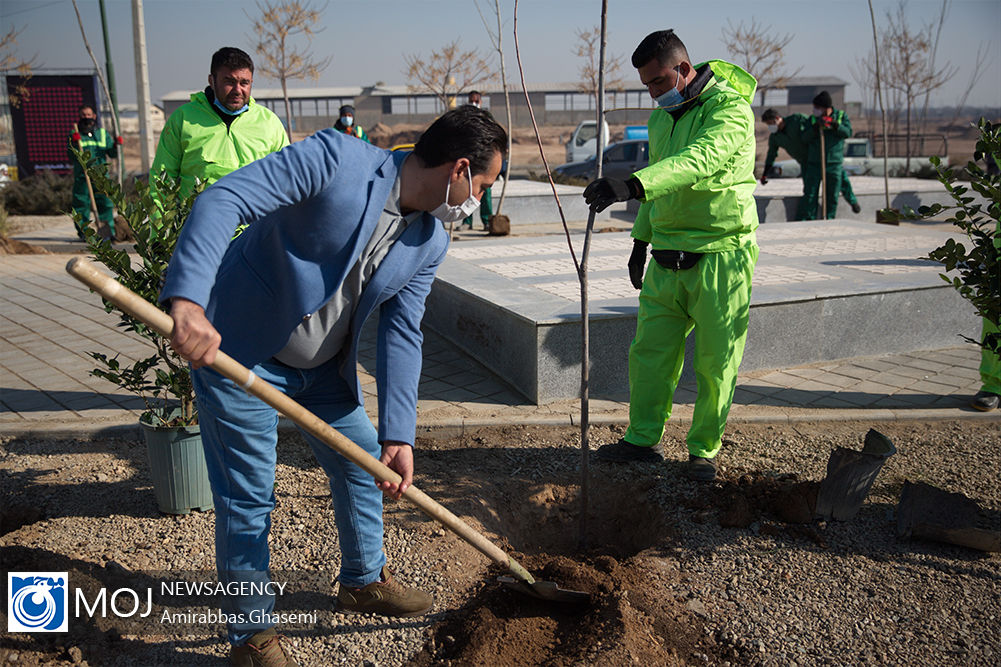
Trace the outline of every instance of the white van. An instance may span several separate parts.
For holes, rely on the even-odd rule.
[[[586,120],[579,123],[570,136],[569,141],[565,144],[566,150],[566,162],[577,162],[586,160],[596,155],[598,142],[597,124],[595,120]],[[604,146],[607,146],[609,141],[609,129],[607,123],[603,121]]]

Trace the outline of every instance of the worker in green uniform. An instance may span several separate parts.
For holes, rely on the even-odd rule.
[[[350,105],[342,105],[339,110],[339,117],[333,128],[348,135],[356,137],[365,141],[371,143],[367,134],[363,128],[354,122],[355,111],[354,107]]]
[[[229,173],[288,145],[288,137],[280,120],[272,111],[256,103],[251,94],[254,66],[249,55],[235,47],[223,47],[212,55],[208,85],[204,91],[192,94],[190,102],[176,109],[167,120],[160,137],[150,176],[155,198],[155,178],[162,173],[180,181],[180,196],[185,197],[193,191],[196,179],[209,185]]]
[[[797,113],[782,117],[776,110],[769,108],[762,115],[762,120],[769,128],[768,149],[760,181],[763,185],[768,183],[767,176],[775,160],[779,148],[783,148],[790,157],[799,164],[801,177],[805,177],[808,146],[802,136],[809,124],[809,116]],[[859,213],[861,209],[846,172],[842,177],[841,194],[850,205],[854,213]],[[797,219],[805,219],[804,205],[806,201],[805,197],[801,197],[797,211]]]
[[[802,205],[803,215],[801,219],[812,220],[821,217],[818,208],[818,193],[821,188],[823,174],[826,169],[826,189],[827,219],[836,218],[838,198],[842,185],[843,173],[844,140],[852,135],[851,123],[844,111],[833,109],[831,95],[826,91],[822,91],[813,100],[813,116],[801,135],[808,148],[806,166],[804,173],[804,195]],[[823,130],[825,166],[822,167],[820,134]]]
[[[492,195],[491,188],[486,188],[480,202],[479,215],[483,230],[490,230],[490,219],[493,215],[492,210]],[[477,90],[471,90],[467,96],[467,104],[478,108],[482,108],[482,93]],[[472,231],[473,223],[473,216],[469,215],[459,225],[460,230],[464,225]]]
[[[625,180],[604,177],[585,187],[584,196],[593,211],[601,211],[613,202],[637,198],[641,203],[632,231],[633,249],[628,262],[630,281],[640,291],[636,333],[629,351],[629,426],[622,440],[598,448],[597,457],[613,461],[661,461],[658,449],[682,369],[687,335],[695,333],[694,371],[699,385],[691,426],[687,435],[689,477],[706,482],[716,478],[717,460],[746,340],[752,277],[758,254],[755,233],[758,223],[754,197],[755,121],[751,106],[756,87],[754,78],[737,66],[717,59],[694,66],[684,45],[671,29],[649,34],[637,47],[630,60],[658,106],[648,118],[650,164]],[[647,265],[648,245],[654,260]]]
[[[971,406],[980,411],[991,411],[998,408],[1001,403],[1001,352],[994,352],[986,347],[982,347],[979,371],[982,383],[981,390],[971,399]],[[986,342],[987,336],[1001,334],[1001,329],[990,320],[984,316],[982,328],[982,341]],[[989,153],[985,157],[988,173],[997,173],[999,158]],[[993,239],[993,245],[999,256],[1001,256],[1001,221],[997,222]],[[1001,279],[995,270],[994,275],[995,282]]]
[[[76,128],[70,137],[69,145],[91,155],[88,164],[106,164],[108,158],[115,158],[118,154],[118,145],[122,144],[122,137],[113,138],[103,127],[98,127],[96,111],[90,106],[85,104],[79,108]],[[90,191],[84,171],[72,151],[68,149],[70,160],[73,165],[72,207],[79,217],[79,221],[75,221],[79,238],[84,239],[84,231],[90,222],[92,205]],[[94,196],[99,220],[108,231],[100,230],[109,235],[112,240],[115,236],[114,209],[111,201],[105,194],[95,191]]]

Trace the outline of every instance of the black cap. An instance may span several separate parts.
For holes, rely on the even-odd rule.
[[[816,107],[825,109],[829,108],[833,108],[833,102],[831,96],[826,90],[819,93],[813,100],[813,105]]]
[[[340,107],[339,112],[340,115],[349,114],[354,116],[355,110],[353,106],[349,105],[344,105]]]

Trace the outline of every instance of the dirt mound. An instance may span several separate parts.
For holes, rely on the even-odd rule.
[[[662,559],[639,556],[621,562],[610,556],[599,556],[581,563],[565,557],[534,556],[524,563],[542,579],[559,583],[562,588],[587,591],[593,596],[590,605],[577,605],[536,600],[490,583],[471,598],[465,607],[438,626],[428,645],[412,660],[414,665],[466,664],[533,665],[624,664],[677,665],[692,662],[719,662],[722,652],[695,617],[680,601],[662,594],[664,587],[678,578],[677,572],[664,568]]]
[[[0,255],[13,254],[49,254],[48,250],[42,247],[32,245],[18,240],[5,237],[0,237]]]

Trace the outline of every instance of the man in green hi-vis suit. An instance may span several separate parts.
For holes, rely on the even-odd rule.
[[[642,202],[632,229],[633,249],[628,265],[631,282],[640,292],[636,334],[629,351],[630,425],[621,441],[601,447],[595,454],[604,460],[659,462],[663,456],[657,451],[682,370],[687,336],[694,331],[695,349],[694,370],[699,384],[692,425],[687,435],[688,476],[701,482],[715,479],[720,448],[746,340],[752,277],[758,253],[755,235],[758,222],[754,197],[755,121],[750,104],[757,86],[753,77],[735,65],[717,59],[694,66],[683,43],[670,29],[649,34],[632,54],[632,64],[658,106],[649,116],[650,164],[627,179],[601,178],[591,183],[583,193],[592,210],[601,211],[613,202],[637,199]],[[647,247],[651,245],[654,261],[647,266]]]

